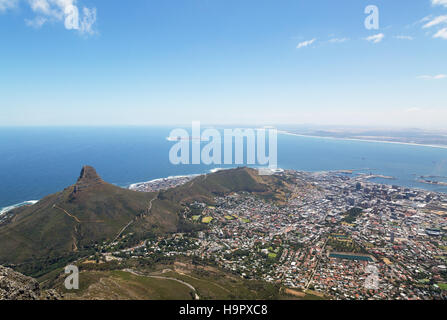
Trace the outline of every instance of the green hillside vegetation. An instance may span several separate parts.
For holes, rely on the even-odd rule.
[[[259,176],[257,170],[246,168],[238,168],[231,170],[224,170],[211,174],[201,176],[182,186],[172,189],[160,193],[160,199],[166,199],[180,204],[195,201],[201,201],[210,205],[214,205],[214,197],[217,195],[223,195],[234,192],[239,192],[243,191],[255,193],[272,197],[274,199],[277,192],[274,184],[279,181],[278,177],[272,176]]]
[[[342,221],[343,221],[347,223],[353,223],[355,222],[357,218],[361,216],[363,212],[363,210],[359,208],[352,208],[346,212]]]
[[[80,291],[67,291],[61,284],[56,288],[63,293],[68,300],[86,299],[113,299],[124,300],[128,299],[145,300],[193,300],[195,293],[203,300],[263,299],[278,299],[280,294],[280,286],[260,281],[246,280],[216,269],[211,271],[197,270],[186,273],[180,273],[173,270],[166,272],[155,272],[144,275],[137,275],[127,271],[85,271],[80,274]],[[186,285],[171,279],[177,279],[192,286],[195,291]],[[63,283],[61,278],[58,283]]]
[[[193,232],[206,228],[206,224],[199,225],[185,220],[178,215],[183,211],[185,204],[197,200],[213,205],[214,196],[243,191],[256,193],[273,201],[280,201],[282,196],[282,181],[277,176],[259,176],[256,170],[245,168],[226,170],[198,177],[187,184],[159,193],[144,193],[123,189],[103,181],[92,167],[85,166],[82,171],[77,183],[60,192],[46,197],[33,206],[23,207],[15,210],[11,218],[0,225],[0,264],[11,266],[21,272],[35,277],[39,277],[76,259],[90,255],[95,252],[97,244],[113,240],[119,235],[128,233],[143,234],[162,234],[180,232]]]
[[[82,272],[80,275],[80,289],[73,293],[62,287],[57,288],[62,292],[67,300],[88,300],[92,299],[99,300],[192,300],[193,297],[191,289],[181,283],[167,279],[159,279],[136,275],[123,271],[104,271],[100,272]]]
[[[205,265],[197,265],[184,258],[177,261],[172,261],[168,263],[161,262],[150,267],[140,267],[135,271],[125,269],[108,270],[98,265],[91,268],[84,268],[80,275],[80,290],[74,291],[68,291],[63,286],[63,280],[65,276],[62,271],[60,277],[53,281],[53,287],[64,294],[65,298],[70,300],[87,299],[133,299],[170,300],[174,299],[193,300],[196,293],[201,300],[259,300],[265,299],[269,300],[282,299],[314,300],[322,298],[311,293],[298,292],[298,295],[291,295],[288,289],[279,285],[262,281],[245,279],[216,267]],[[174,279],[180,280],[181,282],[172,281]]]
[[[93,250],[95,244],[104,241],[113,239],[125,225],[137,217],[147,214],[149,204],[154,194],[136,192],[120,188],[102,181],[92,167],[84,167],[76,184],[58,193],[46,197],[33,206],[25,207],[16,210],[12,218],[0,226],[0,264],[15,265],[20,269],[24,269],[28,274],[41,271],[45,265],[56,263],[60,260],[69,259],[76,256],[76,253]],[[165,222],[170,222],[169,218],[157,221],[162,230]],[[26,266],[33,265],[35,270],[28,270]]]

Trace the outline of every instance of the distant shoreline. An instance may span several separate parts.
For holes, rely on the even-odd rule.
[[[289,135],[301,137],[315,138],[326,139],[336,140],[353,141],[363,142],[378,143],[396,144],[403,145],[415,146],[426,147],[442,149],[447,149],[447,146],[441,145],[421,144],[417,143],[401,142],[394,141],[374,140],[365,139],[351,138],[344,138],[332,137],[324,136],[310,135],[294,133],[286,131],[278,131],[279,134]]]
[[[188,174],[184,175],[170,176],[163,178],[158,178],[143,182],[139,182],[128,185],[116,185],[124,189],[132,190],[139,185],[146,184],[159,181],[176,179],[183,178],[193,178],[224,170],[229,170],[235,168],[215,168],[206,172],[197,174]],[[4,207],[0,207],[0,218],[10,211],[11,211],[20,207],[25,206],[33,205],[39,202],[41,200],[28,200],[17,204],[11,205]],[[303,171],[301,172],[328,173],[333,173],[340,172],[338,173],[348,172],[376,170],[376,169],[365,168],[363,169],[353,169],[347,170],[343,169],[322,171]],[[364,140],[353,139],[346,139],[326,137],[314,136],[295,134],[283,131],[277,131],[282,134],[307,137],[316,138],[324,138],[340,140],[347,140],[362,141]],[[394,177],[379,175],[374,175],[367,180],[378,178],[390,180],[396,180],[396,178]],[[418,182],[422,184],[426,184],[435,185],[426,181],[416,180]],[[410,187],[410,188],[419,190],[423,190],[428,191],[427,189],[415,187]],[[443,184],[435,184],[440,186],[446,186]],[[292,170],[300,172],[300,170],[290,169]],[[367,142],[374,142],[369,140],[365,140]],[[429,146],[427,145],[416,145],[419,146]],[[446,192],[440,191],[435,191],[438,192],[444,193]],[[407,144],[405,143],[399,143],[395,142],[398,144]],[[447,145],[446,147],[439,147],[447,149]],[[377,184],[388,184],[386,183],[379,183]],[[381,141],[373,141],[376,142],[383,142]],[[394,143],[393,141],[388,143]]]
[[[209,174],[210,173],[215,173],[219,171],[231,169],[232,168],[214,168],[216,169],[212,169],[207,172],[196,174],[188,174],[184,175],[170,176],[163,178],[158,178],[147,181],[133,183],[127,186],[122,186],[120,187],[128,189],[132,190],[136,187],[143,184],[147,184],[157,182],[169,180],[173,180],[183,178],[193,178]]]

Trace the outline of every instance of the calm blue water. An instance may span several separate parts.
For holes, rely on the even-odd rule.
[[[30,200],[38,200],[44,196],[58,191],[75,182],[83,165],[92,165],[106,181],[122,186],[168,176],[204,173],[214,168],[223,166],[187,165],[174,166],[169,163],[169,151],[173,143],[166,140],[171,129],[159,127],[143,128],[121,128],[0,128],[0,208]],[[403,145],[322,139],[280,135],[278,139],[278,160],[280,168],[310,171],[318,171],[348,169],[374,169],[374,173],[397,177],[398,181],[376,180],[380,182],[447,192],[447,187],[435,186],[417,183],[416,176],[424,175],[447,176],[447,149],[441,149]]]

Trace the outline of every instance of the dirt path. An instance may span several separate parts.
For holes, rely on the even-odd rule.
[[[81,221],[75,216],[71,214],[64,209],[54,204],[53,207],[54,208],[58,209],[62,211],[68,216],[73,219],[78,223],[81,223]]]
[[[77,217],[70,213],[66,210],[60,207],[55,204],[54,203],[53,208],[58,209],[62,211],[68,216],[74,220],[78,223],[80,224],[83,223],[102,223],[105,221],[101,220],[92,220],[90,221],[86,220],[82,221],[77,218]]]
[[[136,221],[136,218],[133,218],[127,225],[123,227],[116,237],[114,239],[112,242],[115,242],[124,232],[130,225]],[[152,208],[152,202],[159,198],[159,193],[157,193],[157,194],[151,201],[150,199],[149,205],[147,210],[147,214],[149,214]]]
[[[150,278],[175,281],[182,284],[186,286],[193,291],[195,296],[194,297],[195,300],[200,300],[200,298],[197,293],[197,290],[190,284],[181,280],[175,278],[160,276],[153,276],[145,275],[130,269],[124,269],[123,271],[130,273],[136,276],[140,276]]]

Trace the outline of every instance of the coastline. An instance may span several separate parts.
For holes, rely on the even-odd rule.
[[[216,168],[203,173],[197,174],[192,174],[173,176],[169,176],[165,178],[159,178],[148,181],[135,183],[125,186],[119,186],[122,188],[131,190],[135,190],[138,186],[155,182],[162,181],[179,179],[184,178],[194,178],[216,172],[224,170],[228,170],[232,168]],[[7,213],[15,209],[19,208],[23,206],[28,206],[33,205],[39,202],[41,200],[28,200],[20,203],[0,208],[0,218]],[[337,173],[361,171],[370,169],[357,169],[345,170],[316,171],[312,173]],[[371,180],[378,178],[386,179],[391,180],[397,180],[393,177],[384,176],[380,175],[374,175],[366,179]],[[412,188],[414,189],[423,191],[427,191],[427,189],[415,187]],[[417,181],[424,184],[431,184],[426,182]],[[284,132],[284,134],[295,135],[297,134],[294,134]],[[312,138],[324,138],[316,136]],[[309,137],[308,135],[303,137]],[[376,181],[372,183],[377,183]],[[383,184],[382,182],[378,184]]]
[[[39,202],[41,200],[27,200],[29,201],[24,201],[20,203],[13,205],[1,208],[0,209],[0,217],[7,213],[9,213],[8,212],[20,207],[25,206],[33,205]]]
[[[157,182],[162,181],[171,180],[183,178],[193,178],[199,176],[203,174],[192,174],[190,175],[183,175],[173,176],[169,176],[165,178],[157,178],[152,180],[134,183],[127,186],[121,187],[124,188],[129,189],[131,190],[136,187],[140,185],[145,184]]]
[[[211,173],[214,173],[219,171],[231,169],[232,168],[215,168],[206,172],[198,174],[191,174],[174,176],[170,176],[163,178],[159,178],[148,181],[142,182],[133,183],[129,185],[122,185],[118,187],[126,189],[133,190],[140,185],[161,181],[172,180],[184,178],[193,178],[197,177]],[[13,210],[19,208],[23,206],[33,205],[39,202],[41,200],[30,200],[24,201],[19,203],[4,207],[0,207],[0,217]]]
[[[133,190],[133,188],[140,186],[138,185],[153,183],[161,181],[172,180],[184,178],[193,178],[197,177],[211,173],[215,173],[219,171],[225,170],[229,170],[228,169],[222,168],[216,168],[208,171],[208,172],[196,174],[190,174],[174,176],[170,176],[162,178],[158,178],[147,181],[139,182],[130,184],[130,185],[122,187],[128,189]]]
[[[406,145],[413,146],[426,147],[442,149],[447,149],[447,146],[441,145],[420,144],[416,143],[402,142],[391,141],[377,140],[362,139],[352,138],[344,138],[330,137],[322,136],[310,135],[294,133],[286,131],[282,131],[280,130],[279,129],[278,134],[289,135],[301,137],[313,138],[328,139],[332,140],[351,141],[365,142],[376,143],[382,143],[391,144]]]

